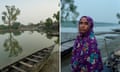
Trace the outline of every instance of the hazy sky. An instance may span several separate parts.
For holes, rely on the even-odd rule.
[[[59,9],[59,5],[58,7],[59,1],[60,0],[0,0],[0,20],[0,24],[3,23],[1,19],[1,15],[2,15],[1,13],[4,11],[6,11],[5,5],[14,5],[21,10],[21,14],[18,17],[18,21],[20,21],[22,23],[27,24],[31,22],[36,23],[37,23],[41,20],[45,20],[48,17],[52,17],[53,13],[57,12]],[[86,15],[90,16],[95,20],[93,21],[104,22],[108,22],[117,23],[118,21],[117,16],[116,18],[116,13],[120,12],[120,0],[75,0],[75,4],[77,5],[77,10],[80,14],[80,17],[79,15],[78,20],[81,16]]]
[[[18,7],[21,11],[20,15],[18,17],[18,21],[19,21],[24,24],[27,24],[31,22],[33,23],[37,23],[41,21],[39,20],[44,20],[49,17],[52,17],[53,13],[56,13],[59,9],[58,3],[59,5],[59,0],[0,0],[0,24],[3,23],[1,19],[2,13],[4,11],[6,11],[5,5],[15,5],[17,9]]]
[[[86,15],[90,16],[95,20],[93,21],[103,22],[107,22],[118,23],[118,20],[116,16],[116,13],[120,12],[120,0],[75,0],[75,4],[77,5],[77,10],[80,14],[80,17],[79,15],[78,20],[81,16]]]

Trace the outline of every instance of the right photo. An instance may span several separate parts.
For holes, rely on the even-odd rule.
[[[99,1],[95,0],[89,1],[91,0],[61,0],[61,26],[60,30],[61,34],[60,36],[61,40],[61,72],[120,72],[120,9],[119,4],[120,6],[120,1],[116,1],[102,0]]]

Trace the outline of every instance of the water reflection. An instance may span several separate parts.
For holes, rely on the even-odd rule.
[[[7,52],[9,55],[8,55],[9,57],[15,57],[17,56],[23,52],[22,46],[19,44],[19,41],[14,37],[19,36],[24,33],[24,31],[1,31],[0,34],[4,35],[3,34],[8,34],[8,38],[4,40],[3,47],[4,47],[4,51]],[[54,31],[49,29],[44,29],[44,30],[34,30],[34,31],[33,30],[29,31],[29,34],[34,34],[35,31],[41,34],[41,35],[44,35],[45,34],[46,37],[51,40],[52,39],[55,38],[54,41],[55,44],[58,44],[59,43],[59,35],[53,35],[54,33],[58,33]],[[56,37],[56,38],[55,38]]]
[[[21,34],[21,32],[9,32],[9,35],[7,39],[6,38],[3,44],[3,48],[4,47],[6,52],[9,52],[9,57],[18,56],[18,54],[20,54],[23,50],[21,46],[17,40],[18,39],[15,39],[13,35],[15,35],[16,36]],[[13,34],[12,35],[12,33],[13,33]]]
[[[54,38],[52,37],[57,37],[56,41],[55,39],[54,42],[56,44],[60,43],[59,42],[59,29],[55,30],[57,29],[52,29],[51,27],[51,29],[47,27],[46,27],[43,29],[36,30],[39,34],[40,32],[42,36],[45,32],[47,38],[50,39]]]

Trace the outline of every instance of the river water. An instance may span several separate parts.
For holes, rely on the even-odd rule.
[[[54,41],[58,38],[54,37],[51,37],[49,36],[45,33],[43,33],[35,31],[30,31],[20,32],[17,31],[13,32],[0,32],[0,68],[2,68],[14,62],[27,56],[37,51],[42,49],[43,48],[48,47],[54,44],[55,43]]]

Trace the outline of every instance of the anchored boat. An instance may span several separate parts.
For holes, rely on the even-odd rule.
[[[34,53],[16,62],[5,67],[1,69],[0,68],[0,72],[39,72],[40,70],[44,65],[48,59],[53,50],[54,46],[53,44],[52,46],[51,46],[47,48],[45,48]]]

